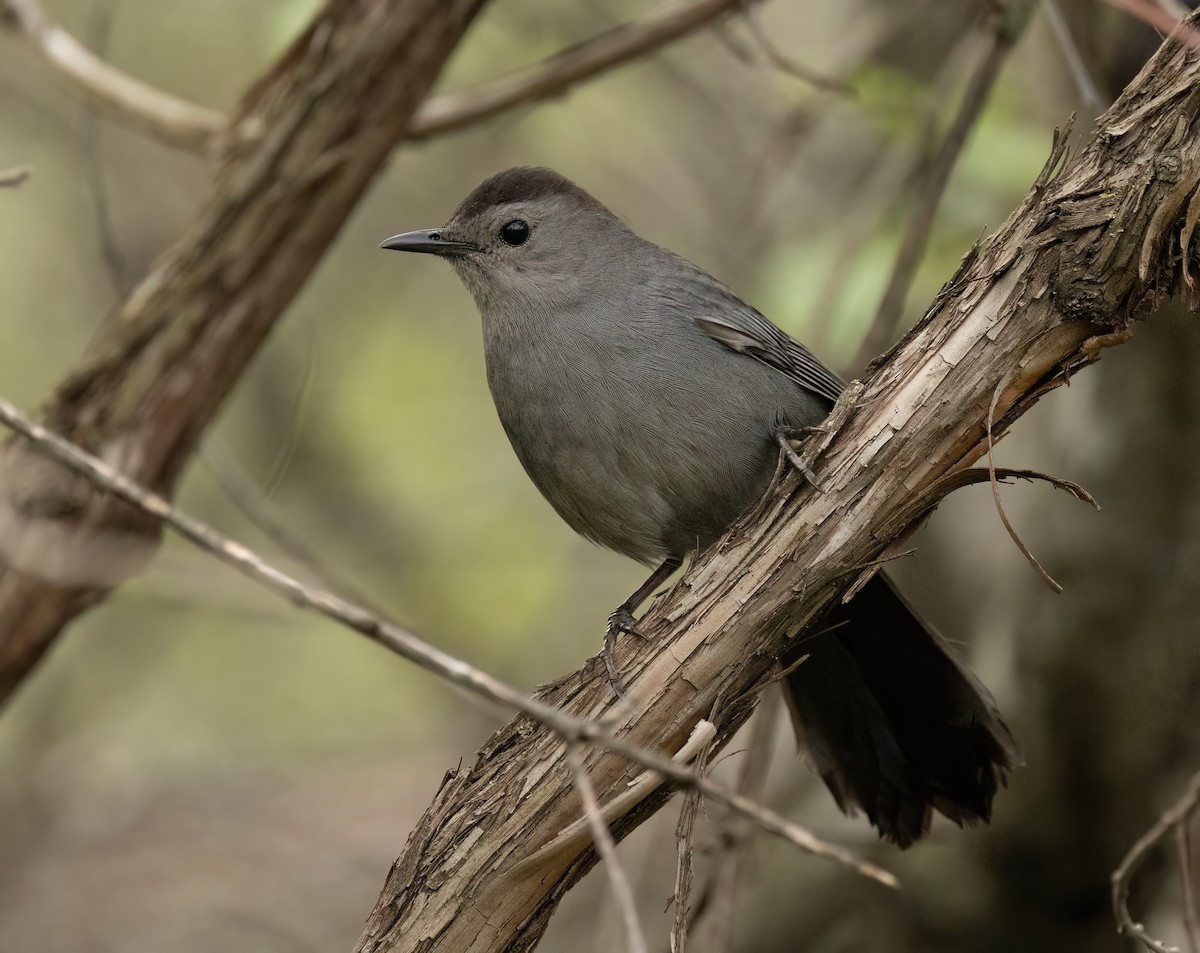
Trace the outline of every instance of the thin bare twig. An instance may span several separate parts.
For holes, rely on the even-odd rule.
[[[694,879],[694,867],[693,860],[695,823],[700,804],[700,793],[693,789],[685,794],[676,827],[677,857],[675,886],[668,907],[674,902],[675,912],[670,939],[670,953],[685,953],[687,940],[691,890]],[[711,741],[711,737],[696,759],[697,772],[706,772]]]
[[[271,487],[281,476],[294,449],[296,429],[293,425],[263,490],[258,486],[230,450],[218,439],[211,439],[197,454],[219,486],[248,520],[287,556],[300,564],[322,585],[345,594],[382,617],[387,615],[363,596],[361,592],[330,571],[310,548],[292,532],[287,520],[279,516],[270,498]],[[94,105],[90,101],[85,103],[80,135],[80,146],[87,173],[87,187],[92,199],[99,248],[111,286],[118,296],[125,296],[136,282],[123,253],[112,221],[110,195],[105,180],[101,151],[100,130]],[[88,22],[87,37],[89,47],[101,58],[106,55],[117,0],[94,0]],[[293,423],[298,419],[313,383],[315,361],[310,328],[309,359]]]
[[[1005,23],[998,14],[997,21],[987,35],[987,47],[969,82],[951,126],[923,183],[896,257],[888,284],[855,362],[857,366],[862,366],[883,351],[896,336],[907,297],[929,239],[936,214],[952,173],[974,126],[981,115],[1002,67],[1018,36],[1018,31]]]
[[[187,101],[146,84],[107,64],[47,17],[37,0],[0,0],[0,21],[24,37],[43,60],[74,89],[106,114],[170,144],[199,152],[209,152],[227,128],[227,119],[221,112]]]
[[[1137,840],[1111,876],[1112,904],[1119,932],[1135,939],[1147,948],[1158,953],[1172,953],[1172,949],[1146,932],[1144,925],[1133,920],[1128,908],[1128,901],[1132,877],[1143,862],[1150,850],[1174,828],[1187,824],[1190,817],[1200,804],[1200,771],[1190,779],[1183,795],[1161,815],[1151,828]]]
[[[512,875],[521,876],[543,867],[560,858],[564,853],[578,848],[588,833],[587,823],[583,818],[566,826],[539,849],[522,860],[512,870]],[[607,824],[625,815],[658,787],[659,782],[654,772],[646,770],[629,783],[621,793],[607,801],[600,812]],[[704,752],[716,737],[716,725],[706,720],[701,720],[693,729],[687,741],[671,758],[676,765],[687,765]]]
[[[20,166],[6,169],[0,169],[0,188],[14,188],[20,185],[30,177],[31,173],[27,167]]]
[[[823,74],[810,68],[784,53],[775,45],[761,21],[760,10],[756,5],[757,0],[740,0],[739,5],[752,38],[768,64],[778,70],[822,91],[844,96],[854,96],[857,92],[851,83],[839,77]]]
[[[430,98],[413,118],[406,138],[419,140],[458,130],[513,108],[559,95],[577,84],[658,49],[702,27],[739,6],[743,0],[696,0],[673,5],[645,17],[616,27],[515,74],[478,87]],[[218,111],[186,101],[136,80],[97,57],[46,16],[36,0],[0,0],[0,19],[26,38],[38,53],[69,84],[108,116],[123,121],[167,144],[195,152],[211,155],[226,141],[256,137],[252,123],[230,130],[227,118]]]
[[[1176,826],[1176,851],[1178,860],[1182,910],[1187,939],[1190,953],[1200,953],[1200,914],[1197,910],[1197,898],[1193,872],[1194,859],[1191,844],[1190,824],[1185,819]]]
[[[752,843],[751,828],[728,815],[720,827],[720,857],[706,893],[710,897],[704,918],[705,953],[723,953],[733,948],[733,919],[738,891],[748,851]],[[756,801],[761,801],[765,787],[778,728],[778,693],[771,693],[757,709],[751,740],[736,785],[736,790],[741,794]]]
[[[909,512],[912,522],[926,513],[952,492],[970,485],[986,482],[1006,482],[1017,479],[1046,482],[1055,488],[1067,493],[1079,501],[1087,503],[1099,512],[1103,509],[1089,491],[1081,485],[1057,476],[1034,470],[999,467],[970,467],[952,471],[930,484],[912,506]]]
[[[1195,880],[1192,874],[1194,859],[1192,855],[1192,827],[1186,820],[1175,828],[1175,854],[1180,862],[1180,891],[1182,895],[1183,917],[1183,928],[1187,931],[1188,941],[1188,953],[1200,953],[1200,912],[1196,911],[1196,895]]]
[[[1042,0],[1043,8],[1084,105],[1093,116],[1097,116],[1107,107],[1107,103],[1089,69],[1082,52],[1075,40],[1060,4],[1059,0]]]
[[[479,697],[526,714],[569,743],[591,742],[626,758],[685,788],[696,788],[712,800],[754,820],[759,825],[805,851],[830,858],[890,887],[899,886],[894,876],[837,845],[820,840],[808,830],[657,753],[618,738],[598,722],[580,718],[523,694],[519,689],[443,651],[361,607],[324,590],[304,585],[254,552],[176,508],[162,496],[149,492],[99,459],[35,422],[9,402],[0,398],[0,421],[65,466],[158,520],[190,542],[299,607],[308,608],[383,645],[412,662]]]
[[[829,319],[846,288],[849,271],[856,255],[880,229],[880,225],[896,204],[920,169],[928,167],[935,151],[939,119],[954,87],[954,81],[969,58],[972,37],[964,34],[955,44],[917,105],[918,117],[914,119],[915,135],[895,138],[879,150],[839,220],[840,232],[837,249],[809,311],[809,346],[820,351],[833,323]],[[861,367],[852,364],[848,370],[853,373]]]
[[[566,757],[573,773],[575,786],[592,833],[594,843],[608,873],[612,890],[622,914],[631,953],[648,953],[646,941],[642,931],[632,890],[626,873],[616,851],[616,845],[601,813],[594,789],[589,778],[577,744],[568,742],[566,746]]]
[[[80,126],[80,148],[86,172],[87,186],[92,202],[99,249],[111,287],[118,297],[123,297],[131,290],[136,280],[122,250],[113,225],[109,192],[106,186],[101,150],[101,130],[95,106],[90,100],[84,102],[83,114]],[[100,59],[106,55],[115,8],[115,0],[94,0],[88,20],[87,39],[91,49]]]
[[[1194,50],[1200,50],[1200,33],[1193,26],[1182,23],[1183,18],[1190,12],[1184,4],[1170,0],[1106,0],[1110,5],[1120,9],[1156,30],[1164,37],[1170,35]]]
[[[988,472],[994,503],[999,516],[1011,539],[1033,567],[1052,590],[1059,594],[1063,593],[1063,588],[1042,566],[1017,533],[1008,518],[1000,497],[999,488],[994,461],[993,425],[997,406],[1001,392],[1009,382],[1009,378],[1003,378],[997,385],[993,393],[986,424]],[[1056,486],[1058,481],[1052,480]]]
[[[874,56],[921,14],[929,0],[914,0],[896,8],[880,7],[856,20],[853,29],[839,39],[838,48],[830,55],[832,75],[846,79]],[[774,184],[802,139],[820,126],[817,120],[824,109],[835,100],[828,97],[809,97],[785,116],[772,132],[752,171],[754,189],[752,200],[755,217],[765,208]],[[740,60],[743,54],[730,35],[717,29],[715,34],[722,38]],[[826,325],[827,312],[822,312],[819,320],[812,324],[810,334],[821,334]]]
[[[364,595],[360,590],[326,566],[316,552],[293,531],[291,523],[263,488],[259,486],[233,453],[221,442],[210,440],[199,452],[200,459],[219,487],[249,522],[277,547],[282,554],[303,567],[311,578],[326,587],[344,594],[381,618],[389,618],[389,614]]]
[[[584,42],[560,52],[527,69],[476,88],[434,97],[419,109],[410,126],[407,138],[418,140],[460,129],[515,107],[540,101],[560,94],[577,84],[660,48],[715,20],[739,6],[742,0],[692,0],[692,2],[669,6],[640,20],[622,24]]]

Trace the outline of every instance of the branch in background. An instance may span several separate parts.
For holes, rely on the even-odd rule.
[[[1189,3],[1184,0],[1154,0],[1159,7],[1177,20],[1181,20],[1186,17],[1192,12],[1193,6],[1189,6]]]
[[[1174,0],[1106,0],[1110,5],[1125,12],[1156,30],[1162,36],[1170,36],[1195,50],[1200,50],[1200,34],[1194,21],[1187,23],[1182,22],[1190,12],[1187,4]]]
[[[855,257],[881,228],[884,219],[900,204],[900,198],[917,177],[919,170],[929,168],[936,150],[938,125],[958,78],[973,52],[972,34],[966,33],[955,42],[917,106],[916,135],[894,137],[876,155],[840,220],[838,247],[808,313],[806,341],[811,350],[821,353],[834,322],[829,319],[846,289],[848,276]],[[850,376],[860,370],[862,365],[851,364],[846,370]]]
[[[874,8],[871,14],[859,17],[852,28],[840,37],[836,48],[830,55],[832,74],[849,84],[849,77],[875,56],[922,13],[930,0],[912,0],[908,3]],[[771,188],[781,178],[784,168],[802,139],[821,127],[818,119],[827,106],[835,101],[829,97],[810,97],[784,116],[772,132],[752,171],[752,177],[755,187],[752,200],[754,209],[761,210],[771,201]],[[740,61],[749,61],[750,57],[726,30],[717,29],[713,32]],[[826,314],[813,327],[818,330],[824,327]]]
[[[90,348],[40,411],[44,420],[146,486],[169,495],[208,425],[273,325],[310,275],[407,127],[452,50],[487,0],[334,0],[321,6],[314,20],[243,100],[243,113],[264,130],[262,138],[225,152],[211,191],[186,230],[114,312]],[[107,558],[81,564],[75,552],[44,553],[68,571],[61,575],[35,561],[0,565],[0,703],[9,697],[71,619],[103,600],[120,578]],[[24,486],[33,506],[76,492],[80,523],[109,538],[121,536],[131,512],[56,469],[71,488],[31,481]]]
[[[1189,822],[1192,815],[1200,806],[1200,773],[1196,773],[1190,780],[1184,793],[1176,803],[1166,810],[1146,833],[1137,840],[1111,877],[1113,910],[1121,933],[1135,939],[1148,949],[1160,953],[1178,953],[1175,949],[1150,936],[1146,931],[1144,925],[1133,920],[1128,908],[1128,902],[1132,878],[1151,850],[1172,831],[1184,828]],[[1185,899],[1185,904],[1194,902]]]
[[[695,823],[700,805],[700,794],[694,789],[685,794],[676,825],[677,858],[675,885],[668,907],[673,903],[675,907],[675,915],[669,939],[670,953],[685,953],[689,923],[690,894],[694,878],[694,866],[693,862]],[[696,759],[697,771],[702,773],[708,771],[711,742],[715,734],[706,741]]]
[[[566,757],[571,770],[584,813],[590,827],[596,850],[604,864],[610,879],[611,887],[621,913],[629,943],[629,953],[648,953],[646,941],[642,931],[633,894],[628,877],[617,855],[615,843],[603,816],[585,766],[576,743],[568,742],[566,746]]]
[[[563,93],[573,86],[632,60],[651,53],[738,8],[744,0],[694,0],[686,3],[665,8],[640,20],[626,23],[552,56],[528,69],[475,88],[431,98],[419,109],[410,126],[407,138],[418,140],[457,130],[516,107],[534,103]]]
[[[727,815],[721,823],[718,838],[719,858],[698,906],[696,919],[703,922],[703,935],[707,940],[706,953],[726,953],[733,949],[733,920],[743,870],[753,839],[753,829],[733,815]],[[757,802],[762,801],[778,728],[777,710],[780,696],[776,691],[758,707],[746,756],[742,763],[736,787],[739,793]]]
[[[1194,876],[1194,861],[1189,823],[1180,823],[1176,828],[1176,852],[1179,868],[1179,880],[1184,926],[1188,940],[1189,953],[1200,953],[1200,912],[1197,908],[1198,900]]]
[[[514,75],[474,88],[429,99],[412,118],[406,138],[418,140],[461,129],[518,106],[530,104],[558,95],[577,84],[661,48],[741,6],[746,0],[696,0],[668,7],[644,18],[616,27]],[[262,132],[251,122],[231,131],[227,118],[218,111],[188,102],[144,84],[107,64],[46,17],[36,0],[0,0],[0,16],[29,42],[45,61],[85,98],[110,117],[118,119],[167,144],[199,153],[214,154],[229,140],[255,139]]]
[[[105,172],[101,154],[101,124],[92,100],[85,100],[80,124],[79,145],[86,174],[87,187],[92,203],[99,250],[113,292],[119,297],[126,295],[134,285],[138,276],[132,270],[121,248],[112,219],[110,197],[105,181]],[[115,8],[115,0],[93,0],[88,20],[87,35],[88,44],[97,57],[103,59],[107,54]]]
[[[865,336],[853,366],[861,367],[885,350],[898,333],[905,303],[930,236],[937,211],[952,173],[974,126],[980,117],[1003,65],[1028,20],[1027,0],[1009,0],[994,15],[988,33],[987,48],[970,80],[950,129],[923,183],[905,232],[885,291],[871,325]]]
[[[735,793],[731,792],[657,753],[618,738],[599,722],[577,717],[528,696],[515,687],[439,649],[360,606],[348,602],[327,591],[309,587],[269,563],[248,548],[224,536],[210,526],[176,509],[170,502],[131,481],[110,466],[33,421],[8,402],[0,398],[0,421],[68,468],[174,530],[181,537],[299,607],[308,608],[371,639],[430,672],[487,701],[518,711],[551,729],[567,744],[596,743],[679,785],[697,789],[707,797],[749,818],[804,850],[836,860],[885,885],[897,886],[894,876],[859,859],[842,848],[819,840],[805,829]],[[642,798],[649,795],[655,786],[643,789]]]
[[[192,103],[146,84],[114,68],[95,55],[47,17],[36,0],[0,0],[0,21],[23,36],[43,60],[78,93],[110,117],[128,124],[166,143],[197,152],[210,152],[226,130],[227,120],[219,111]]]
[[[838,77],[825,75],[815,71],[786,54],[775,45],[760,18],[760,8],[756,5],[759,0],[740,0],[740,6],[751,36],[766,62],[772,67],[805,83],[825,92],[846,96],[855,94],[855,89],[849,82]]]
[[[1107,102],[1089,69],[1082,51],[1076,41],[1058,0],[1042,0],[1042,5],[1053,32],[1062,52],[1070,73],[1085,107],[1091,116],[1096,116],[1106,108]]]
[[[1161,34],[1166,35],[1176,28],[1188,11],[1182,3],[1163,2],[1163,0],[1108,0],[1111,6],[1121,10],[1150,26]]]
[[[29,178],[31,174],[29,169],[25,167],[14,167],[6,169],[0,169],[0,188],[14,188],[20,185]]]
[[[215,482],[249,522],[274,544],[282,554],[300,564],[311,577],[327,588],[343,593],[381,617],[388,616],[347,581],[330,570],[310,547],[292,531],[289,519],[282,516],[270,496],[271,488],[284,470],[295,442],[299,416],[312,386],[315,348],[309,329],[309,363],[306,369],[292,427],[287,429],[287,439],[264,489],[259,486],[221,439],[210,439],[198,452],[199,461],[211,474]],[[98,244],[109,282],[118,297],[127,294],[136,281],[123,253],[112,219],[110,194],[106,184],[101,151],[101,130],[96,111],[90,102],[85,102],[80,131],[80,144],[88,191],[92,200]],[[100,57],[106,57],[117,0],[93,0],[86,30],[88,46]]]

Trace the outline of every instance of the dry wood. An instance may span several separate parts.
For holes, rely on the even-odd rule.
[[[1030,193],[996,235],[972,250],[916,329],[840,402],[814,453],[825,493],[814,492],[790,472],[764,501],[696,564],[642,623],[650,641],[621,643],[617,652],[630,692],[630,704],[615,705],[602,672],[582,670],[543,690],[541,699],[588,717],[610,719],[622,737],[659,750],[675,750],[719,695],[744,701],[725,708],[718,720],[719,744],[741,724],[785,644],[897,542],[987,448],[987,423],[995,391],[995,433],[1001,433],[1039,398],[1091,362],[1180,282],[1191,255],[1192,206],[1200,208],[1200,57],[1190,49],[1169,42],[1105,116],[1083,154],[1067,165],[1065,137],[1057,137],[1052,157]],[[578,817],[562,745],[550,734],[520,717],[490,738],[473,766],[450,772],[388,878],[359,945],[359,951],[523,951],[534,947],[560,897],[596,860],[587,849],[532,878],[517,876],[521,859]],[[591,751],[586,766],[602,804],[618,794],[635,769],[607,751]],[[619,837],[660,805],[661,792],[612,825]]]
[[[275,68],[248,93],[234,122],[251,122],[263,131],[255,143],[234,148],[224,161],[210,198],[188,231],[160,260],[101,331],[86,357],[41,411],[48,425],[148,487],[169,493],[201,433],[272,326],[313,269],[407,126],[448,56],[485,0],[329,0]],[[0,567],[0,702],[7,698],[69,620],[104,597],[107,589],[152,552],[153,524],[95,490],[84,479],[45,469],[38,459],[14,444],[4,456],[6,508],[22,517],[20,540],[4,533],[0,554],[8,565]],[[62,541],[70,539],[70,565],[64,565]]]
[[[1157,953],[1178,953],[1178,947],[1171,947],[1149,935],[1143,924],[1133,920],[1128,905],[1132,879],[1151,851],[1174,830],[1179,832],[1181,845],[1187,843],[1187,828],[1192,816],[1200,805],[1200,773],[1196,773],[1190,780],[1184,792],[1133,845],[1111,876],[1112,905],[1119,932],[1134,938],[1144,947]],[[1184,892],[1182,902],[1185,925],[1191,946],[1195,949],[1196,941],[1192,922],[1194,899],[1187,889],[1190,885],[1190,866],[1185,866],[1181,879]],[[1186,865],[1189,860],[1186,850],[1180,849],[1180,860]]]

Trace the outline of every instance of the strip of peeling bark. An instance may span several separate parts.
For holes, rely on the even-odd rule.
[[[163,256],[99,334],[84,360],[41,411],[47,424],[143,484],[169,494],[196,441],[274,323],[314,268],[395,144],[404,137],[410,120],[484,0],[327,0],[306,31],[246,97],[235,122],[253,125],[261,134],[226,155],[209,200],[185,235]],[[70,620],[97,601],[153,551],[155,528],[135,513],[13,444],[3,454],[4,507],[0,519],[0,699],[2,704]]]
[[[625,640],[618,652],[633,703],[615,708],[602,671],[583,670],[546,689],[541,697],[583,716],[612,718],[628,741],[665,751],[677,749],[700,717],[713,719],[725,740],[745,717],[787,640],[810,622],[904,535],[985,451],[989,411],[995,406],[994,432],[1001,433],[1041,396],[1099,357],[1101,348],[1128,338],[1129,324],[1148,315],[1161,296],[1183,284],[1193,289],[1191,237],[1200,213],[1200,55],[1169,41],[1104,117],[1086,150],[1066,165],[1062,143],[1027,197],[997,234],[972,251],[916,328],[839,402],[815,465],[825,492],[814,492],[791,474],[715,548],[703,555],[682,580],[642,621],[651,641]],[[361,951],[515,951],[533,948],[561,896],[596,860],[585,841],[563,851],[536,852],[579,814],[562,746],[551,733],[520,717],[490,738],[473,767],[450,772],[393,868],[357,948]],[[636,771],[620,758],[599,750],[588,753],[587,768],[602,804],[617,795]],[[619,837],[660,806],[667,792],[661,790],[613,828]]]

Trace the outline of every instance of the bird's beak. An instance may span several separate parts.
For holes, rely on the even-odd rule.
[[[432,254],[444,256],[460,256],[479,249],[470,243],[445,239],[439,229],[411,231],[390,237],[379,245],[383,249]]]

